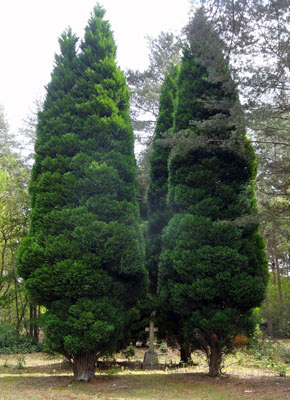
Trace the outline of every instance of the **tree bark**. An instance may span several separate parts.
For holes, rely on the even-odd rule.
[[[278,253],[276,238],[274,235],[274,252],[275,262],[277,278],[278,285],[279,297],[280,303],[282,302],[283,298],[282,293],[281,278],[280,269]]]
[[[23,319],[26,311],[26,307],[28,303],[27,299],[24,304],[22,302],[22,308],[21,315],[20,315],[17,327],[18,332],[20,330],[20,326]],[[20,299],[21,301],[21,298]]]
[[[270,311],[269,300],[268,294],[266,291],[265,302],[266,306],[267,322],[267,333],[269,337],[273,337],[273,331],[271,319],[271,315]]]
[[[33,321],[32,323],[33,317],[33,306],[34,305],[30,304],[30,313],[29,328],[29,337],[32,338],[33,338]]]
[[[39,341],[39,327],[37,322],[36,321],[37,318],[39,318],[39,308],[36,304],[34,307],[34,320],[33,333],[33,337],[36,343],[40,342]]]
[[[221,375],[221,360],[222,362],[221,352],[219,348],[217,335],[213,334],[211,338],[210,346],[209,365],[209,375],[212,377],[216,377]]]
[[[34,339],[36,343],[39,339],[39,330],[36,322],[37,316],[38,318],[37,311],[37,305],[31,304],[30,307],[30,319],[29,334],[30,338]]]
[[[20,328],[20,320],[18,298],[18,294],[17,290],[18,284],[17,279],[15,274],[14,276],[14,280],[15,296],[15,308],[16,310],[17,328],[18,332]]]
[[[272,269],[273,279],[273,283],[275,287],[276,285],[276,267],[275,262],[273,259],[271,262]]]
[[[180,344],[180,362],[187,364],[192,361],[191,356],[190,346],[184,343]]]
[[[88,382],[93,379],[95,375],[96,363],[96,352],[94,351],[92,352],[83,353],[79,354],[73,358],[73,367],[74,379],[78,381],[81,381]]]

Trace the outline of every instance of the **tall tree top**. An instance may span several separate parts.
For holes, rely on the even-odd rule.
[[[93,17],[97,17],[102,19],[105,16],[106,10],[100,5],[101,4],[97,2],[96,6],[94,8],[93,13]]]
[[[113,37],[113,35],[110,24],[108,21],[103,20],[105,13],[105,9],[98,4],[94,9],[94,11],[91,16],[85,29],[85,34],[83,43],[81,44],[81,48],[87,56],[86,61],[93,60],[95,61],[96,59],[101,60],[107,57],[116,58],[116,46]],[[97,35],[98,40],[94,40]],[[94,55],[90,54],[93,50]]]
[[[217,80],[224,79],[226,63],[223,53],[225,45],[214,29],[211,23],[208,19],[203,8],[201,6],[196,12],[192,18],[189,21],[184,30],[186,36],[186,40],[184,43],[184,51],[194,55],[196,64],[203,65],[208,71],[208,73],[213,72],[213,76],[210,76],[211,80]]]
[[[229,65],[223,54],[223,43],[218,36],[207,19],[202,8],[198,10],[185,29],[186,37],[183,50],[183,56],[178,83],[178,89],[174,128],[176,132],[190,128],[193,132],[199,135],[201,132],[205,136],[223,139],[228,139],[233,133],[237,125],[237,116],[241,116],[239,108],[238,94],[234,83],[232,79]]]
[[[58,64],[58,60],[62,60],[66,59],[71,60],[75,58],[76,53],[75,49],[78,38],[72,31],[70,27],[68,27],[61,35],[58,40],[61,51],[61,55],[60,56],[56,56],[55,59],[56,64]]]
[[[63,95],[69,92],[74,84],[74,74],[76,70],[77,64],[77,53],[76,46],[78,41],[78,37],[73,33],[70,27],[61,34],[59,39],[60,53],[55,55],[54,66],[53,71],[51,75],[51,80],[47,86],[47,94],[52,96],[52,101],[56,100],[60,94]]]

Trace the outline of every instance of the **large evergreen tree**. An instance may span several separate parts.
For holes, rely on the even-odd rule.
[[[234,337],[238,334],[250,334],[252,328],[251,309],[258,306],[263,299],[267,277],[267,263],[265,259],[263,241],[257,231],[257,225],[248,218],[256,211],[253,188],[256,166],[253,151],[240,125],[241,117],[237,92],[232,81],[227,63],[223,58],[222,45],[200,9],[187,27],[187,43],[185,47],[177,88],[177,102],[174,125],[175,136],[169,162],[169,203],[174,214],[165,230],[159,266],[159,295],[162,312],[175,318],[187,343],[204,351],[208,358],[210,375],[215,376],[219,374],[223,355],[232,349]]]
[[[51,350],[64,354],[72,363],[75,379],[88,380],[93,377],[97,358],[113,352],[124,345],[128,323],[137,299],[143,295],[146,288],[146,274],[143,262],[142,244],[138,224],[138,210],[136,200],[136,169],[133,148],[133,135],[129,115],[129,95],[124,76],[115,63],[116,49],[109,23],[103,20],[104,10],[98,6],[88,22],[80,53],[76,54],[76,37],[69,31],[60,39],[61,55],[57,56],[43,109],[40,114],[37,128],[36,159],[32,174],[30,189],[32,204],[30,235],[22,244],[19,254],[18,267],[21,276],[25,278],[27,290],[34,301],[46,307],[47,311],[44,316],[44,327],[47,343]]]

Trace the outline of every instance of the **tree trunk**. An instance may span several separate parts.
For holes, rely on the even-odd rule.
[[[15,296],[15,307],[16,311],[17,327],[18,332],[20,328],[20,320],[18,298],[18,292],[17,290],[18,284],[16,276],[14,274],[14,280]]]
[[[274,235],[274,252],[275,262],[277,278],[279,294],[279,298],[280,302],[281,303],[283,299],[282,293],[281,278],[280,269],[278,253],[276,238]]]
[[[40,342],[39,341],[39,329],[38,322],[36,321],[39,317],[39,313],[40,309],[39,307],[35,305],[34,308],[34,320],[33,333],[33,337],[36,343]]]
[[[279,297],[280,303],[282,302],[283,298],[282,292],[281,277],[279,263],[278,258],[276,258],[276,263],[277,275],[278,287],[279,293]]]
[[[30,304],[30,318],[29,325],[30,323],[29,330],[29,334],[30,338],[34,339],[36,343],[37,342],[38,342],[39,331],[36,320],[38,316],[37,313],[37,305]]]
[[[27,299],[24,304],[22,302],[22,309],[21,313],[17,327],[18,332],[20,330],[20,326],[23,319],[26,311],[26,307],[28,303]],[[20,296],[20,300],[21,302],[21,298]],[[27,332],[27,329],[26,330]]]
[[[218,344],[218,340],[217,336],[213,333],[211,340],[210,346],[209,365],[209,375],[212,377],[216,377],[221,375],[221,361],[222,361],[221,357],[221,353]]]
[[[33,321],[32,323],[33,317],[33,306],[34,305],[30,304],[30,313],[29,328],[29,337],[32,338],[33,338]]]
[[[273,279],[273,283],[275,287],[276,285],[276,267],[275,262],[273,259],[271,262],[272,269]]]
[[[192,361],[191,356],[190,346],[184,343],[183,342],[180,346],[180,362],[187,364],[191,362]]]
[[[82,353],[73,358],[73,367],[74,379],[78,381],[82,381],[87,382],[94,378],[95,375],[96,353],[95,351],[92,352]]]
[[[266,306],[267,322],[267,333],[269,337],[273,337],[273,331],[271,319],[271,315],[270,311],[269,300],[268,294],[266,291],[265,302]]]

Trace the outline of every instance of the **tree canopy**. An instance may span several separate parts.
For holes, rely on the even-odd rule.
[[[43,109],[40,113],[37,127],[36,154],[30,185],[30,191],[32,208],[30,232],[28,238],[22,243],[18,259],[18,269],[33,300],[48,309],[43,318],[47,344],[51,350],[64,354],[73,364],[75,379],[90,380],[94,373],[96,359],[124,346],[130,319],[135,313],[134,307],[137,301],[146,291],[147,277],[143,262],[143,246],[138,224],[138,208],[136,200],[136,168],[133,149],[133,136],[129,114],[129,95],[124,76],[115,63],[116,49],[109,23],[103,19],[105,13],[102,7],[96,6],[85,30],[85,36],[80,46],[80,52],[76,51],[77,38],[69,30],[60,37],[61,52],[56,58]]]
[[[263,241],[257,231],[256,223],[238,219],[255,213],[255,201],[253,192],[256,164],[252,147],[246,138],[238,111],[240,107],[237,92],[231,78],[228,65],[222,54],[219,39],[200,9],[187,26],[187,38],[177,83],[177,95],[174,119],[174,136],[169,142],[173,145],[168,164],[168,199],[173,215],[164,231],[162,251],[160,256],[158,288],[162,312],[178,326],[184,341],[193,347],[201,348],[208,357],[211,376],[218,376],[223,354],[230,350],[235,336],[240,333],[250,334],[252,328],[251,309],[258,306],[263,300],[267,278],[267,263],[265,258]],[[168,329],[172,329],[172,323],[168,322]]]

